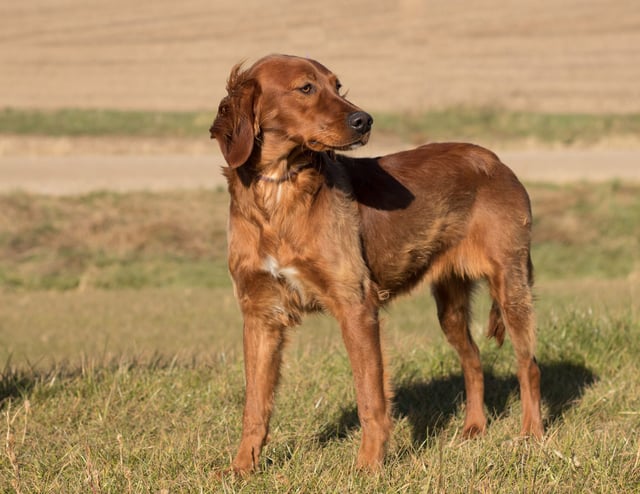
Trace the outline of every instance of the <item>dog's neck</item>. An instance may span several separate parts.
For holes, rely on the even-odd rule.
[[[278,185],[282,184],[286,182],[294,181],[301,172],[309,168],[314,167],[314,163],[310,161],[311,162],[306,163],[302,163],[291,167],[287,166],[286,170],[282,175],[278,176],[263,174],[258,174],[257,179],[261,181]]]
[[[247,163],[237,169],[237,176],[245,187],[250,187],[255,184],[269,184],[280,185],[290,182],[295,182],[300,174],[308,170],[315,169],[319,171],[323,162],[318,153],[301,146],[286,150],[276,150],[262,143],[255,148]]]
[[[310,185],[309,180],[315,184],[313,188],[317,188],[323,181],[324,158],[321,153],[314,152],[304,148],[297,148],[284,158],[267,164],[261,163],[254,168],[254,172],[253,183],[257,186],[259,190],[267,190],[275,186],[279,188],[286,185],[300,186],[304,189],[308,189]]]
[[[224,173],[229,184],[230,191],[237,204],[255,204],[268,222],[282,213],[292,214],[292,206],[295,210],[309,204],[308,200],[303,197],[313,197],[324,185],[326,181],[325,173],[327,156],[323,153],[316,152],[300,147],[291,152],[285,158],[267,162],[261,160],[261,152],[254,153],[247,163],[237,168],[225,168]]]
[[[277,139],[274,143],[270,132],[264,132],[260,137],[261,144],[257,147],[258,151],[252,158],[254,159],[254,168],[256,172],[256,179],[278,184],[295,179],[299,172],[313,162],[313,152],[302,146],[298,146],[291,148],[290,145],[284,146]]]

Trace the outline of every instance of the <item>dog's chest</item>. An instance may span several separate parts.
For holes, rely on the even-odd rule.
[[[279,303],[286,311],[295,310],[307,311],[328,308],[331,298],[359,296],[368,272],[362,256],[357,204],[347,195],[330,187],[315,188],[313,193],[302,193],[294,187],[281,187],[279,199],[276,186],[268,190],[269,194],[242,195],[236,202],[232,201],[231,216],[229,227],[229,267],[237,286],[242,290],[261,291],[270,297],[276,294],[280,297]],[[251,280],[262,279],[260,287],[254,285]],[[270,278],[271,283],[265,283]]]
[[[259,253],[261,269],[305,304],[315,305],[318,300],[322,300],[335,285],[348,286],[359,286],[364,274],[364,265],[360,248],[360,238],[356,210],[351,211],[351,204],[335,203],[335,197],[329,196],[330,201],[319,200],[309,207],[295,207],[281,215],[274,215],[269,222],[264,223],[261,229]]]
[[[303,295],[304,291],[302,287],[302,282],[299,269],[292,265],[281,265],[277,259],[271,255],[268,254],[264,256],[262,264],[263,269],[275,279],[285,281],[289,286]]]
[[[306,259],[313,257],[314,253],[310,253],[308,247],[309,241],[307,237],[309,232],[305,231],[310,225],[298,217],[296,221],[277,222],[262,225],[258,249],[259,259],[259,269],[269,275],[273,282],[280,285],[291,295],[305,305],[314,298],[315,287],[316,283],[309,269],[309,263]]]

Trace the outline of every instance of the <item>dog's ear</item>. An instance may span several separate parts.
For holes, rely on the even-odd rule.
[[[230,167],[235,168],[245,164],[252,152],[256,135],[259,130],[256,124],[257,120],[254,109],[254,105],[258,97],[258,88],[255,80],[248,78],[247,73],[240,71],[241,66],[237,65],[232,69],[227,86],[228,95],[221,100],[217,115],[210,129],[211,138],[216,138],[226,161]]]

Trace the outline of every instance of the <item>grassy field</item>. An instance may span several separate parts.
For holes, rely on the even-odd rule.
[[[507,143],[528,140],[542,143],[577,144],[596,143],[614,136],[636,138],[640,132],[640,114],[634,113],[619,114],[538,113],[491,108],[454,107],[442,110],[433,110],[416,114],[374,113],[375,132],[397,136],[414,143],[422,143],[430,140],[457,139]],[[207,112],[159,112],[85,109],[33,110],[5,108],[0,111],[0,133],[23,135],[70,136],[184,137],[206,137],[206,131],[215,116],[215,108]]]
[[[239,440],[243,397],[241,323],[225,267],[226,192],[218,191],[113,194],[108,192],[57,198],[16,193],[0,195],[0,362],[5,363],[0,382],[0,438],[0,492],[168,492],[587,492],[632,493],[640,488],[640,206],[640,187],[614,183],[600,185],[529,185],[535,216],[534,260],[537,270],[538,357],[543,373],[542,387],[547,434],[544,443],[517,440],[520,415],[514,359],[508,342],[502,350],[482,337],[488,314],[487,294],[479,290],[473,329],[483,353],[490,425],[485,438],[465,442],[459,435],[464,413],[463,382],[456,356],[441,336],[427,287],[397,302],[384,316],[385,345],[395,390],[394,409],[395,428],[384,475],[372,477],[356,472],[353,465],[360,437],[349,365],[335,324],[329,317],[311,317],[291,335],[271,433],[258,474],[245,480],[219,475],[229,463]]]

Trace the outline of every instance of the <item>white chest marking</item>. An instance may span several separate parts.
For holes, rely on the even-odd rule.
[[[300,282],[298,270],[294,267],[288,266],[280,266],[277,260],[270,255],[267,255],[263,262],[263,266],[264,270],[270,273],[274,278],[286,280],[291,287],[302,294],[302,286]]]

